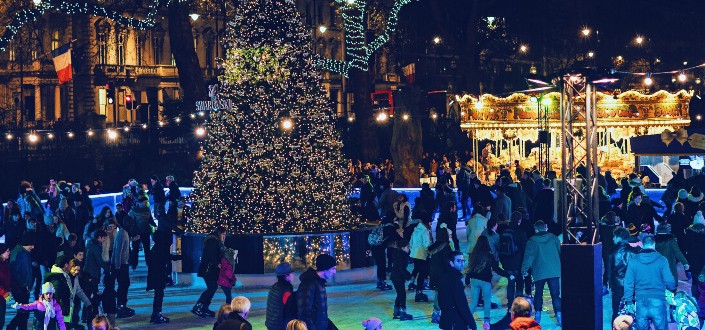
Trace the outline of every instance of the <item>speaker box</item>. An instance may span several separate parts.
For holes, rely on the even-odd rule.
[[[561,289],[562,293],[561,302],[563,329],[581,329],[586,330],[590,329],[599,330],[603,328],[602,274],[601,244],[589,245],[566,244],[561,247]]]
[[[539,130],[538,133],[538,137],[539,143],[541,143],[548,144],[550,140],[550,132],[545,130]]]

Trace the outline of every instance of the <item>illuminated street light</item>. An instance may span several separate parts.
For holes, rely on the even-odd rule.
[[[195,132],[198,137],[202,137],[204,136],[206,132],[205,128],[201,127],[198,127]]]
[[[53,139],[54,138],[54,134],[52,133],[48,133],[47,137],[50,139]]]
[[[38,141],[38,137],[35,133],[31,133],[28,138],[30,143],[31,142],[34,143]]]
[[[588,52],[588,56],[589,58],[593,58],[595,54],[593,51],[589,51],[591,52]]]
[[[69,138],[73,138],[74,137],[74,133],[73,132],[69,132],[68,135]]]
[[[402,117],[403,120],[406,121],[410,118],[408,114],[403,114]]]
[[[6,139],[9,140],[13,139],[13,134],[11,133],[7,133],[6,135]]]
[[[87,133],[88,136],[93,136],[94,134],[95,133],[91,130],[90,129]]]
[[[643,43],[644,39],[642,36],[638,36],[635,38],[635,42],[639,45],[641,45]]]
[[[581,32],[584,37],[588,37],[590,35],[591,31],[589,28],[585,27],[581,30]]]
[[[376,120],[379,122],[383,122],[387,120],[388,119],[388,115],[383,111],[384,112],[381,112],[377,115]]]
[[[686,81],[687,79],[687,77],[684,72],[681,72],[678,76],[678,81],[682,82],[681,83]]]
[[[528,51],[528,47],[529,46],[525,45],[522,44],[519,49],[520,49],[521,54],[522,53],[526,53]]]
[[[646,78],[644,80],[644,84],[647,86],[651,86],[653,83],[653,81],[650,74],[647,74]]]
[[[200,15],[196,13],[193,13],[189,15],[191,19],[195,22],[199,19]]]
[[[113,140],[117,138],[117,133],[113,130],[108,130],[108,137],[112,140]]]
[[[319,25],[319,30],[321,33],[325,33],[327,31],[327,27],[325,25],[321,25],[320,27]]]
[[[433,38],[434,45],[435,44],[440,44],[442,40],[439,36],[437,36]]]

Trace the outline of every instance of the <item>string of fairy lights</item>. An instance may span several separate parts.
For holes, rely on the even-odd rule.
[[[344,39],[346,49],[345,60],[323,59],[319,59],[317,64],[324,69],[348,77],[350,68],[355,68],[364,71],[369,70],[369,59],[372,54],[388,42],[391,36],[396,30],[398,22],[398,15],[402,8],[414,0],[396,0],[389,14],[387,23],[382,33],[373,40],[368,43],[366,41],[365,6],[359,3],[363,0],[334,0],[338,3],[342,5],[341,12],[345,32]]]

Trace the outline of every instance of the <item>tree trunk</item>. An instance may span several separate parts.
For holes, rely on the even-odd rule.
[[[423,136],[421,120],[422,116],[421,105],[421,100],[423,96],[423,92],[417,87],[412,85],[403,88],[394,93],[394,98],[398,108],[403,110],[396,114],[394,118],[393,131],[392,139],[390,149],[394,163],[395,172],[394,181],[395,187],[418,187],[420,182],[418,164],[421,158],[423,145],[422,136]],[[407,120],[404,119],[405,114],[409,116]]]
[[[357,69],[350,70],[349,86],[353,86],[354,100],[353,108],[356,118],[356,128],[354,134],[361,140],[359,153],[363,161],[376,161],[379,156],[379,138],[377,132],[377,126],[372,108],[370,96],[372,92],[372,81],[373,73],[369,71],[364,71]]]
[[[179,1],[173,1],[168,9],[169,19],[169,34],[171,45],[171,49],[178,71],[180,85],[183,91],[183,99],[187,107],[191,108],[195,107],[195,102],[199,100],[204,100],[207,96],[207,90],[196,52],[194,46],[194,38],[192,33],[188,3]]]

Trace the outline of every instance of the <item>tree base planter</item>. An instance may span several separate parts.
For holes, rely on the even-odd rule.
[[[228,235],[225,241],[225,246],[239,251],[237,264],[235,270],[236,274],[264,274],[273,273],[276,266],[283,261],[288,261],[297,272],[305,271],[309,267],[315,268],[315,257],[320,254],[331,254],[338,260],[337,269],[344,270],[374,266],[367,240],[372,228],[358,230],[299,234],[254,234]],[[203,248],[203,240],[208,235],[187,233],[181,239],[181,249],[183,257],[182,266],[182,273],[197,273]]]

